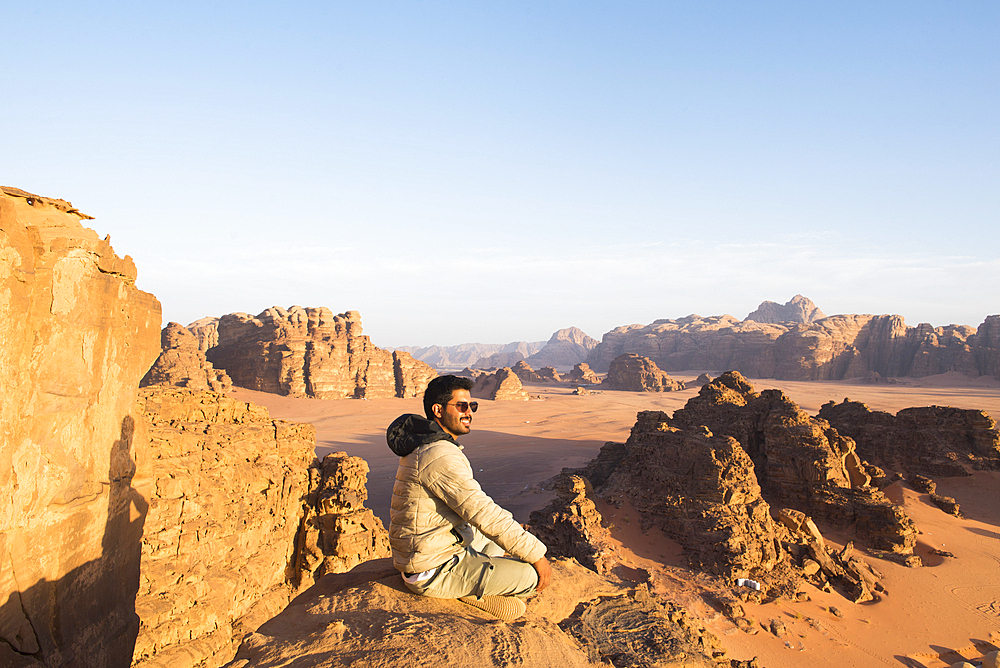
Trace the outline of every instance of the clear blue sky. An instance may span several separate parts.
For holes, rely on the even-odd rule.
[[[0,109],[0,183],[71,201],[139,267],[139,286],[161,299],[165,322],[296,304],[360,310],[367,333],[381,346],[542,340],[559,328],[576,325],[596,338],[615,326],[699,313],[744,316],[765,299],[783,302],[800,292],[829,313],[900,313],[909,322],[977,324],[1000,308],[1000,2],[875,2],[215,3],[41,2],[5,6],[0,52],[5,74]]]

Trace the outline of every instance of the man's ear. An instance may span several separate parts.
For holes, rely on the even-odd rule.
[[[432,404],[432,412],[434,416],[440,419],[443,415],[443,406],[440,404]]]

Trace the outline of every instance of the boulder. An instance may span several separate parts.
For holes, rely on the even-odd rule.
[[[662,392],[675,391],[684,389],[684,383],[673,379],[648,358],[632,353],[626,353],[616,358],[611,364],[607,376],[602,383],[602,387],[613,390],[632,391]]]

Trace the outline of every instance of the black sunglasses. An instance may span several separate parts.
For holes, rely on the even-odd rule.
[[[459,411],[463,413],[470,409],[474,414],[478,409],[479,405],[477,401],[468,402],[464,401],[459,401],[452,404],[445,404],[448,405],[454,405]]]

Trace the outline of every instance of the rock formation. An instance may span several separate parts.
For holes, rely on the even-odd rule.
[[[777,512],[777,518],[790,532],[790,541],[784,543],[784,547],[794,556],[807,579],[819,588],[830,592],[831,582],[837,585],[855,604],[875,600],[884,589],[880,583],[883,575],[854,554],[853,543],[849,542],[840,552],[831,551],[813,520],[799,511],[785,508]]]
[[[209,349],[218,345],[218,326],[219,318],[215,317],[206,317],[193,322],[188,325],[187,329],[197,338],[199,350],[203,353],[207,352]]]
[[[575,365],[573,369],[565,379],[571,383],[590,384],[598,384],[600,380],[596,373],[592,370],[586,362],[582,362]]]
[[[499,401],[522,400],[529,400],[528,394],[523,389],[522,383],[518,377],[510,368],[504,367],[492,373],[482,374],[475,378],[474,384],[471,394],[475,397]]]
[[[243,642],[232,664],[233,668],[261,668],[278,665],[321,665],[334,668],[362,665],[420,668],[427,666],[522,666],[526,668],[591,668],[613,658],[616,666],[684,666],[688,668],[750,668],[757,663],[727,660],[716,638],[683,610],[657,601],[644,586],[630,588],[619,580],[602,577],[569,560],[552,560],[554,585],[529,601],[524,620],[506,625],[459,601],[415,596],[406,590],[389,560],[373,560],[348,573],[326,576]]]
[[[664,371],[724,368],[738,370],[745,375],[793,380],[831,380],[860,377],[875,372],[886,378],[905,376],[919,377],[953,371],[968,375],[997,374],[1000,369],[1000,316],[989,316],[979,329],[958,325],[934,328],[929,323],[908,328],[900,315],[835,315],[808,323],[740,321],[728,315],[708,317],[692,315],[678,320],[658,320],[648,326],[632,325],[617,328],[605,334],[601,343],[590,352],[587,361],[596,371],[606,371],[613,359],[624,353],[633,353],[648,357]]]
[[[131,454],[136,424],[131,411],[139,381],[159,354],[160,306],[154,296],[136,289],[136,269],[130,257],[117,257],[108,240],[80,223],[87,218],[69,203],[5,187],[0,189],[0,414],[5,431],[0,450],[0,636],[0,664],[7,666],[50,666],[99,667],[129,664],[140,623],[135,611],[144,509],[135,497]]]
[[[536,383],[559,382],[562,380],[560,375],[554,367],[544,367],[536,371],[524,360],[520,360],[511,369],[523,383]]]
[[[528,357],[526,361],[535,366],[569,367],[585,360],[592,349],[598,345],[598,341],[592,338],[576,327],[556,330],[542,349]]]
[[[613,390],[659,392],[677,391],[684,389],[684,383],[673,379],[648,358],[631,353],[627,353],[617,357],[612,361],[607,375],[602,383],[602,387]]]
[[[140,428],[133,440],[136,454],[135,502],[145,509],[140,586],[134,607],[142,620],[133,663],[138,668],[178,665],[220,666],[231,659],[242,637],[285,607],[294,594],[326,573],[344,572],[365,560],[388,556],[388,536],[380,521],[365,507],[367,463],[343,452],[327,455],[321,464],[315,462],[315,429],[310,425],[270,419],[265,408],[210,392],[159,386],[142,389],[137,407]]]
[[[790,322],[807,324],[827,317],[812,301],[801,295],[796,295],[783,306],[771,301],[763,301],[758,308],[747,316],[746,320],[768,323]]]
[[[413,359],[408,353],[383,350],[371,344],[370,338],[362,334],[360,315],[355,310],[336,315],[326,308],[305,308],[294,306],[289,309],[273,307],[254,317],[239,312],[223,316],[218,323],[218,343],[205,354],[216,368],[226,369],[237,386],[283,395],[316,397],[325,399],[405,397],[420,396],[436,372],[428,365]]]
[[[511,367],[511,369],[517,376],[522,383],[539,383],[543,382],[541,377],[525,360],[521,360]]]
[[[857,444],[857,452],[864,459],[880,467],[909,474],[921,474],[933,477],[969,475],[969,470],[1000,470],[1000,432],[994,419],[982,411],[936,406],[904,409],[893,415],[886,412],[870,410],[867,405],[846,399],[841,403],[830,402],[821,407],[819,417],[826,420],[841,433],[851,437]]]
[[[561,382],[562,378],[556,368],[549,366],[540,368],[537,372],[537,374],[543,382]]]
[[[298,548],[298,570],[311,580],[330,573],[344,573],[369,560],[389,556],[388,534],[379,518],[364,505],[367,499],[366,481],[369,468],[366,462],[359,457],[348,456],[346,452],[335,452],[325,456],[321,464],[310,470],[311,489]]]
[[[574,558],[587,568],[603,575],[610,573],[620,562],[621,558],[613,544],[609,530],[603,526],[601,516],[596,507],[592,485],[587,479],[577,475],[561,475],[551,482],[557,493],[557,498],[544,509],[532,512],[530,518],[532,530],[548,548],[551,554]]]
[[[907,516],[869,484],[869,478],[850,438],[842,437],[823,420],[810,418],[777,390],[758,392],[737,373],[727,373],[712,381],[672,416],[658,411],[641,411],[626,443],[607,443],[595,459],[582,469],[566,470],[552,481],[559,494],[547,509],[531,514],[532,526],[551,541],[553,553],[573,556],[597,569],[613,568],[614,553],[606,549],[599,516],[589,505],[591,483],[597,494],[615,506],[628,502],[640,515],[641,528],[658,527],[683,546],[691,566],[727,579],[752,578],[769,597],[794,595],[803,571],[820,587],[832,581],[853,600],[873,600],[879,575],[862,562],[854,563],[852,554],[831,555],[809,515],[842,527],[855,524],[857,535],[870,546],[907,563],[920,564],[912,553],[917,531]],[[738,624],[746,626],[737,605],[721,605]],[[783,525],[772,521],[770,507],[779,507]],[[815,569],[806,560],[820,564]]]
[[[215,369],[207,360],[204,353],[200,348],[199,339],[186,328],[177,323],[171,322],[161,332],[161,355],[140,382],[141,387],[152,385],[169,385],[197,390],[209,390],[225,393],[232,387],[232,381],[225,371]]]
[[[147,439],[135,438],[137,470],[134,482],[137,500],[147,508],[143,533],[141,576],[136,609],[142,621],[135,652],[136,666],[196,665],[200,661],[219,667],[233,656],[241,635],[282,609],[299,584],[296,570],[296,540],[310,487],[310,465],[315,458],[315,431],[312,426],[271,420],[263,408],[214,393],[158,386],[141,390],[140,413]]]
[[[708,428],[713,434],[731,436],[739,442],[756,465],[756,473],[766,499],[772,504],[790,507],[837,526],[845,526],[856,522],[858,536],[877,549],[908,554],[915,544],[915,528],[903,511],[870,485],[870,478],[855,450],[854,441],[841,435],[824,420],[808,416],[780,391],[766,390],[759,393],[738,373],[728,372],[702,387],[700,393],[674,414],[670,425],[687,429]]]
[[[768,504],[762,497],[751,459],[736,440],[728,436],[714,435],[705,430],[674,428],[665,412],[645,411],[639,413],[621,458],[601,489],[601,495],[611,502],[626,500],[644,517],[643,524],[656,526],[685,546],[691,565],[701,570],[731,578],[768,579],[771,572],[786,561],[786,555],[780,551],[779,540],[784,536],[770,517]]]

